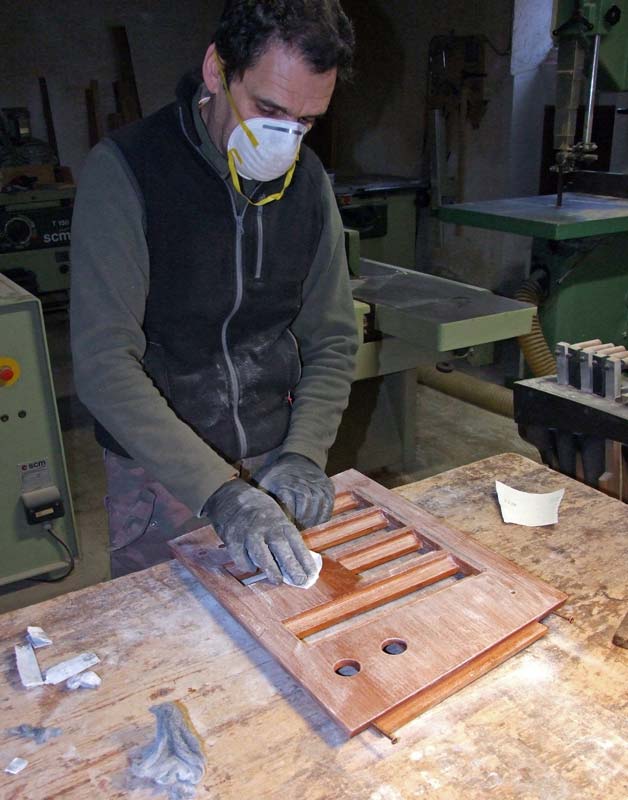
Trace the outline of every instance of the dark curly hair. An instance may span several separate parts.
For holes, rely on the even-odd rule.
[[[226,78],[229,83],[234,76],[241,78],[246,70],[252,67],[272,43],[282,43],[298,50],[314,72],[322,73],[337,67],[339,80],[347,80],[350,76],[355,39],[352,24],[343,11],[338,0],[227,0],[214,39],[218,53],[225,65]]]

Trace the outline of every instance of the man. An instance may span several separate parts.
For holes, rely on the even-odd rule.
[[[298,530],[330,518],[334,488],[323,469],[349,394],[357,342],[341,224],[330,185],[318,159],[300,141],[327,109],[338,77],[349,72],[353,45],[352,27],[336,0],[234,0],[227,5],[203,63],[202,79],[186,76],[179,85],[175,102],[145,119],[113,133],[90,153],[80,182],[73,219],[71,328],[77,392],[96,419],[96,438],[104,446],[113,576],[168,558],[167,541],[191,515],[206,517],[214,526],[240,570],[263,569],[271,582],[305,583],[316,575],[316,566]]]

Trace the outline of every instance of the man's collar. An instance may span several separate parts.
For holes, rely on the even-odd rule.
[[[207,129],[201,110],[202,106],[211,103],[212,96],[207,89],[203,82],[198,87],[192,99],[190,107],[194,125],[195,131],[199,141],[199,146],[203,155],[212,165],[218,174],[226,180],[229,176],[229,171],[227,159],[218,149],[212,140]]]

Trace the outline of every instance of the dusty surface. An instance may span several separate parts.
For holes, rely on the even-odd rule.
[[[624,799],[628,796],[628,652],[611,645],[612,634],[627,610],[628,512],[626,506],[518,456],[498,456],[404,488],[400,493],[571,595],[561,613],[574,616],[574,623],[550,615],[548,636],[402,729],[397,746],[370,730],[350,740],[184,569],[173,562],[0,617],[0,768],[17,755],[29,760],[29,766],[16,777],[0,772],[1,800],[152,798],[159,796],[130,776],[130,761],[154,734],[154,720],[148,708],[164,700],[180,700],[203,743],[209,765],[196,797],[240,800],[243,796],[308,800],[374,800],[519,798],[523,800]],[[14,666],[13,645],[20,642],[27,625],[41,625],[56,643],[37,652],[43,667],[90,649],[100,655],[101,688],[71,692],[54,685],[27,690],[20,686]],[[567,487],[558,526],[530,530],[502,523],[494,494],[494,478],[529,492]],[[6,728],[22,724],[60,727],[63,734],[42,745],[7,735]]]

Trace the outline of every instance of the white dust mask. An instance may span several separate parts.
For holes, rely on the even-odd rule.
[[[237,192],[243,196],[253,205],[259,206],[281,199],[292,180],[299,154],[300,146],[304,135],[308,129],[305,125],[294,121],[260,117],[243,120],[236,106],[227,84],[224,72],[216,51],[214,53],[220,76],[227,99],[239,123],[230,135],[227,145],[228,164],[232,181]],[[246,197],[240,186],[240,177],[265,182],[273,180],[285,174],[285,180],[281,190],[255,202]]]
[[[299,122],[271,118],[255,117],[239,123],[230,135],[227,145],[229,161],[233,160],[236,171],[243,178],[266,182],[273,180],[287,173],[296,162],[303,137],[308,128]]]

